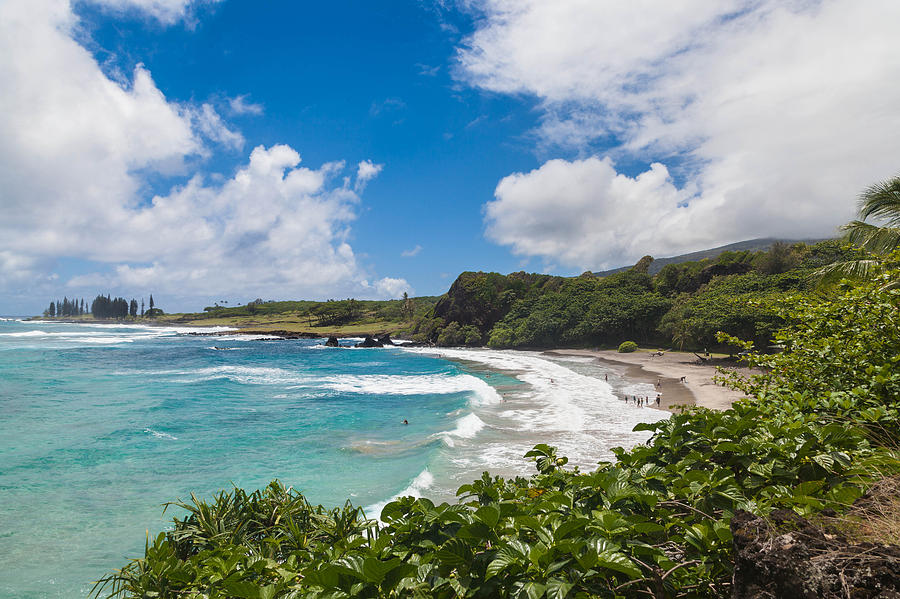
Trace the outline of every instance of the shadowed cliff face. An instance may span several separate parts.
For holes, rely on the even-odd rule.
[[[742,511],[735,514],[731,522],[734,544],[734,569],[732,599],[847,599],[900,599],[900,545],[854,539],[847,528],[859,530],[860,522],[869,522],[873,501],[870,494],[861,498],[847,515],[836,518],[823,518],[824,526],[819,526],[789,510],[776,510],[766,519]]]
[[[496,273],[474,272],[463,272],[454,282],[446,294],[435,305],[434,316],[441,318],[448,323],[456,321],[461,325],[473,325],[483,333],[488,332],[497,322],[503,318],[516,300],[524,297],[531,291],[542,288],[550,284],[560,285],[564,279],[547,275],[520,272],[503,275]]]

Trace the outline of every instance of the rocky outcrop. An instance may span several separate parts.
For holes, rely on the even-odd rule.
[[[338,338],[334,336],[329,336],[325,344],[326,347],[339,347],[339,343]]]
[[[384,346],[392,346],[396,345],[391,338],[389,332],[384,334],[377,337],[377,341]]]
[[[366,336],[362,342],[355,345],[355,347],[360,348],[379,348],[385,345],[370,335],[366,335]]]
[[[469,325],[474,326],[484,335],[500,320],[504,317],[517,299],[524,297],[532,291],[557,287],[566,279],[547,275],[519,272],[506,275],[496,273],[474,272],[464,272],[456,279],[447,292],[435,305],[432,316],[442,319],[446,323],[457,322],[461,327]]]
[[[789,510],[775,510],[767,520],[744,511],[737,512],[731,522],[734,547],[734,566],[732,599],[900,599],[900,548],[896,545],[882,545],[869,542],[852,543],[835,531],[827,531]]]

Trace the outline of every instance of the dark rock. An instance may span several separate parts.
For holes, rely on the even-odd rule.
[[[356,348],[376,348],[383,347],[384,344],[374,338],[370,335],[366,335],[365,339],[360,343],[356,344]]]
[[[325,344],[326,347],[339,347],[339,342],[336,336],[330,336],[327,340]]]
[[[399,345],[399,347],[407,348],[430,347],[435,347],[435,344],[430,342],[424,341],[407,341]]]
[[[386,333],[382,335],[377,337],[377,341],[383,345],[392,346],[396,345],[390,337],[390,334]]]
[[[865,543],[851,544],[839,533],[829,533],[790,510],[776,510],[769,515],[769,521],[744,511],[737,512],[731,521],[734,547],[734,566],[732,599],[779,599],[783,598],[810,599],[900,599],[900,547]]]
[[[322,337],[322,335],[317,333],[280,330],[243,330],[235,332],[225,332],[224,334],[264,335],[284,339],[317,339]]]

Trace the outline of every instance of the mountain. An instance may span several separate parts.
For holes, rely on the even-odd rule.
[[[798,240],[767,238],[757,238],[708,249],[670,257],[654,259],[649,268],[648,273],[652,275],[656,274],[666,265],[714,258],[725,252],[734,251],[767,251],[775,242],[781,242],[789,244],[800,243],[813,244],[828,239],[808,239]],[[633,265],[629,265],[609,270],[596,272],[594,276],[605,276],[628,270]]]

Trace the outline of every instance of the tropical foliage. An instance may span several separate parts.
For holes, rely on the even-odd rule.
[[[529,478],[505,479],[488,475],[458,489],[461,503],[436,505],[427,499],[403,498],[384,507],[381,528],[351,505],[333,509],[309,505],[300,493],[275,482],[263,491],[221,493],[209,503],[196,498],[176,505],[187,513],[175,518],[173,529],[148,541],[145,555],[98,583],[95,595],[127,597],[361,598],[414,597],[456,598],[719,597],[728,595],[731,571],[731,517],[738,509],[764,515],[779,506],[807,515],[826,509],[842,511],[875,479],[898,471],[900,372],[900,291],[890,290],[879,279],[813,302],[801,296],[783,298],[778,316],[788,324],[776,335],[785,352],[775,355],[752,354],[750,360],[772,370],[752,379],[725,376],[750,396],[724,412],[693,408],[664,421],[637,427],[653,433],[649,442],[629,450],[615,449],[616,461],[601,463],[592,473],[569,469],[553,447],[539,444],[525,456],[535,462],[537,473]],[[896,262],[887,265],[883,277],[900,277]],[[747,346],[751,343],[724,337],[722,342]]]
[[[722,348],[715,335],[720,331],[755,341],[761,347],[784,322],[775,308],[787,294],[811,290],[810,276],[817,268],[852,258],[856,253],[835,240],[812,245],[775,243],[767,252],[726,252],[713,259],[666,265],[654,276],[647,274],[652,258],[646,255],[632,269],[600,278],[590,273],[570,278],[521,273],[504,276],[496,273],[463,273],[430,312],[421,314],[412,330],[414,340],[442,345],[488,345],[495,348],[518,347],[600,346],[615,347],[626,337],[641,344],[668,345],[678,348]]]
[[[836,282],[842,278],[865,279],[871,278],[878,273],[881,266],[879,258],[887,256],[900,247],[900,176],[874,184],[861,193],[858,203],[858,218],[842,227],[847,242],[858,249],[857,254],[851,258],[823,266],[817,273],[821,281],[827,284]],[[869,218],[879,223],[866,222]]]

